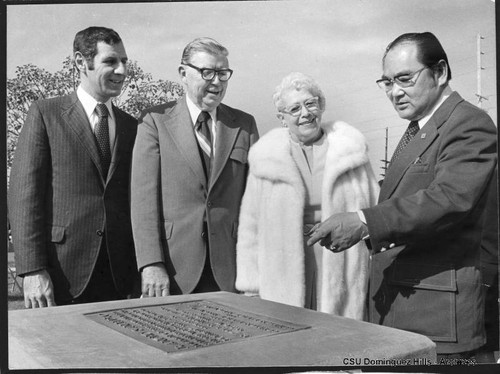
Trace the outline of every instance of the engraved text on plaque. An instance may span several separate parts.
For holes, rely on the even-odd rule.
[[[196,301],[120,309],[110,310],[86,314],[87,317],[95,321],[137,340],[168,352],[173,352],[194,349],[246,339],[296,331],[310,327],[247,312],[211,301],[202,300]]]

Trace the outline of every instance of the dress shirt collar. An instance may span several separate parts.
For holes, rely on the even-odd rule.
[[[192,120],[193,126],[194,127],[197,121],[198,117],[202,110],[195,105],[186,93],[186,101],[188,109],[189,112]],[[215,125],[217,123],[216,118],[216,109],[215,109],[210,112],[209,112],[212,122]]]
[[[452,92],[451,88],[448,85],[443,92],[443,94],[441,98],[433,108],[429,114],[418,120],[418,124],[420,129],[425,125],[436,111],[444,102],[451,94]]]
[[[90,94],[85,91],[81,85],[77,88],[77,95],[79,100],[82,104],[89,120],[95,115],[95,108],[98,103]],[[105,104],[112,119],[115,120],[114,113],[113,114],[111,99],[104,103]]]

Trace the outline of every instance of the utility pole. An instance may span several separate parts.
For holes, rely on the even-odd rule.
[[[388,159],[388,127],[386,127],[385,130],[386,135],[385,136],[385,154],[384,159],[380,160],[383,164],[384,165],[380,168],[383,169],[383,173],[381,174],[382,178],[385,178],[385,174],[388,168],[388,164],[390,163]]]
[[[486,97],[482,96],[481,83],[481,71],[485,69],[482,66],[481,57],[483,53],[481,50],[481,39],[484,39],[480,34],[479,32],[477,35],[477,52],[476,50],[477,58],[477,91],[476,95],[478,98],[478,102],[477,106],[482,109],[482,101],[484,100],[488,100]]]

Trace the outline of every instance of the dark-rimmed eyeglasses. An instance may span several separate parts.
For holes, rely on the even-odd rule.
[[[387,92],[391,90],[395,82],[400,88],[405,88],[414,86],[419,77],[421,72],[429,67],[426,66],[412,73],[404,74],[397,76],[392,79],[388,78],[383,78],[376,81],[376,82],[379,87]]]
[[[319,98],[317,97],[313,97],[311,98],[306,100],[303,104],[299,103],[294,104],[289,107],[282,109],[281,112],[289,114],[295,117],[301,116],[300,115],[304,106],[309,112],[319,111],[320,107]]]
[[[213,80],[216,74],[217,74],[218,77],[220,81],[228,81],[231,77],[233,73],[233,70],[229,69],[218,69],[204,68],[200,68],[189,63],[182,63],[182,65],[185,65],[197,70],[201,75],[201,76],[204,80],[209,81]]]

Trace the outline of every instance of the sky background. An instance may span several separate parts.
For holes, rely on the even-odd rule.
[[[63,60],[72,53],[72,44],[75,33],[89,26],[105,26],[115,29],[122,37],[129,59],[134,60],[156,80],[160,79],[180,82],[177,69],[184,46],[196,37],[211,36],[229,49],[229,66],[234,70],[224,102],[254,115],[261,135],[279,125],[272,99],[274,89],[285,75],[293,71],[299,71],[310,75],[317,80],[327,98],[324,120],[344,120],[365,133],[370,149],[370,158],[377,175],[382,172],[380,160],[385,157],[385,129],[389,127],[388,150],[389,159],[407,125],[406,121],[399,118],[384,93],[375,83],[382,73],[381,61],[386,45],[402,33],[431,31],[438,37],[447,53],[453,74],[451,86],[467,100],[477,104],[477,35],[481,34],[481,93],[487,98],[482,105],[497,124],[495,17],[495,3],[490,0],[286,0],[282,1],[254,1],[134,3],[31,5],[7,5],[7,78],[14,78],[16,67],[31,63],[52,72],[62,69]]]

